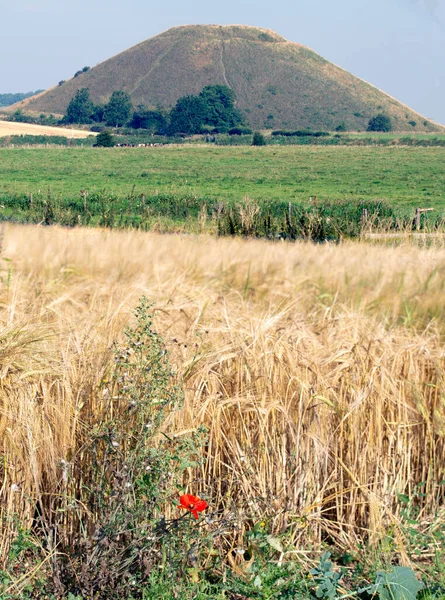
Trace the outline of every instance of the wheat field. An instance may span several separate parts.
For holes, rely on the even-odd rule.
[[[68,464],[84,429],[85,411],[100,410],[98,386],[112,358],[111,348],[129,321],[140,296],[145,295],[152,301],[156,327],[163,337],[185,391],[185,402],[164,426],[169,434],[182,435],[205,423],[209,431],[202,466],[193,473],[194,491],[205,495],[214,507],[236,507],[252,517],[267,519],[273,531],[293,527],[295,540],[332,538],[344,548],[364,540],[376,540],[389,528],[398,528],[400,512],[397,494],[413,495],[421,489],[420,517],[428,521],[443,500],[445,473],[445,399],[443,393],[445,308],[443,304],[445,249],[421,249],[407,244],[394,248],[356,242],[320,245],[184,236],[164,236],[140,232],[8,226],[3,230],[0,293],[0,455],[0,506],[4,517],[1,556],[5,559],[12,530],[9,519],[14,513],[31,524],[35,504],[47,496],[61,493],[64,460]]]
[[[97,135],[94,133],[73,129],[39,125],[33,124],[14,122],[4,121],[0,120],[0,137],[20,135],[29,135],[60,136],[64,136],[71,139],[77,139],[86,138],[91,135]]]

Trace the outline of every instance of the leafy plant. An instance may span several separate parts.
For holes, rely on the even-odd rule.
[[[369,588],[362,590],[372,594],[378,594],[379,600],[415,600],[418,592],[424,587],[422,583],[418,581],[412,569],[408,567],[398,566],[387,572],[378,572],[375,584]]]
[[[311,570],[310,574],[314,579],[314,581],[317,585],[315,593],[316,598],[330,600],[334,600],[337,596],[338,586],[343,574],[333,569],[333,564],[330,560],[331,552],[325,552],[320,559],[319,565]]]
[[[68,516],[75,505],[77,531],[64,549],[67,560],[62,559],[57,571],[63,574],[61,582],[65,590],[88,597],[107,598],[119,597],[125,588],[145,584],[152,570],[158,568],[183,575],[191,548],[198,557],[202,541],[192,515],[187,513],[169,521],[162,512],[172,501],[177,503],[186,470],[199,464],[199,446],[203,441],[203,431],[198,431],[194,436],[171,439],[162,429],[166,418],[181,401],[182,391],[175,383],[162,338],[154,331],[148,300],[143,297],[135,311],[136,323],[125,331],[125,343],[115,349],[114,368],[102,385],[102,410],[86,427],[86,438],[82,450],[69,466],[74,481],[87,481],[69,502]],[[60,507],[56,514],[62,516],[55,525],[60,529],[58,539],[66,539],[64,515],[66,508]],[[195,510],[202,511],[205,503],[200,503]]]

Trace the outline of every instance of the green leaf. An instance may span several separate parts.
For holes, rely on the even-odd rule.
[[[280,542],[280,540],[272,536],[267,536],[267,541],[272,548],[281,553],[283,553],[283,548]]]
[[[376,583],[371,589],[371,593],[378,593],[380,600],[416,600],[417,593],[423,588],[423,584],[417,580],[414,573],[410,567],[396,567],[390,572],[381,572],[377,573]]]
[[[406,495],[401,493],[398,493],[397,496],[400,502],[407,505],[410,503],[410,499],[409,496]]]

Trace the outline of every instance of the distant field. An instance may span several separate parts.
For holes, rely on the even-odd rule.
[[[51,192],[64,198],[79,197],[80,190],[86,190],[90,193],[106,190],[107,194],[121,195],[136,194],[173,194],[178,197],[216,198],[225,201],[239,201],[245,196],[260,200],[281,200],[307,203],[310,196],[317,196],[317,201],[382,199],[407,212],[418,206],[436,207],[435,216],[445,209],[445,148],[367,147],[319,147],[313,146],[261,147],[174,146],[154,148],[95,149],[91,148],[67,149],[0,149],[0,194],[29,193],[47,193],[49,187]]]
[[[439,132],[429,133],[423,132],[421,133],[413,131],[414,132],[372,132],[365,131],[361,132],[347,132],[340,134],[344,138],[348,138],[360,140],[367,140],[372,139],[381,142],[392,140],[396,140],[400,143],[404,141],[415,140],[445,140],[445,133],[437,133]],[[335,131],[334,133],[331,135],[335,135]]]
[[[91,135],[97,135],[94,133],[73,129],[54,127],[23,123],[9,122],[0,120],[0,137],[20,135],[35,135],[58,136],[65,136],[68,138],[85,138]]]

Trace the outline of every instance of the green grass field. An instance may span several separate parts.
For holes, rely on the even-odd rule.
[[[0,195],[19,193],[47,193],[49,186],[51,193],[65,197],[78,197],[81,189],[91,193],[104,190],[109,194],[122,195],[129,194],[134,187],[134,193],[150,195],[160,193],[218,198],[224,201],[240,200],[246,195],[257,200],[284,200],[306,202],[310,196],[317,196],[318,202],[339,200],[382,199],[406,213],[417,206],[434,207],[438,216],[445,208],[445,148],[367,147],[318,147],[314,146],[278,147],[242,147],[182,146],[181,147],[96,149],[92,148],[0,149]]]
[[[411,140],[416,141],[421,140],[430,141],[432,144],[436,141],[441,141],[445,140],[445,134],[436,132],[432,133],[418,132],[408,132],[404,133],[398,132],[374,132],[364,131],[362,132],[345,132],[339,134],[344,138],[359,139],[371,139],[383,142],[391,140],[396,140],[400,142],[403,140]],[[332,136],[337,133],[332,132]]]

